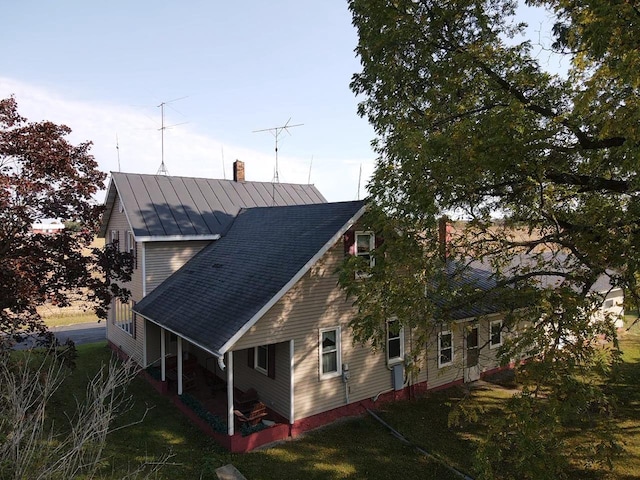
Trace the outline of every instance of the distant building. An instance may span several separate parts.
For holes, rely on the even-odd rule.
[[[65,225],[61,222],[57,220],[53,220],[49,222],[44,222],[40,221],[33,223],[31,227],[32,233],[37,234],[56,234],[60,232],[65,229]]]

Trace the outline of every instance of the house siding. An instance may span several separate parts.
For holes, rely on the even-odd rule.
[[[256,370],[248,365],[248,349],[246,349],[234,352],[234,367],[235,379],[234,386],[244,391],[250,388],[254,388],[259,392],[260,398],[267,406],[287,419],[290,403],[289,393],[290,378],[289,345],[288,341],[274,345],[276,349],[275,356],[275,378],[271,378],[261,372]]]
[[[392,368],[388,367],[384,350],[374,352],[369,345],[354,344],[351,330],[347,325],[356,312],[352,302],[338,286],[336,270],[344,257],[344,245],[339,241],[234,345],[235,385],[242,389],[255,387],[264,399],[273,399],[270,407],[284,416],[289,411],[288,386],[288,341],[293,338],[295,347],[294,359],[295,379],[294,385],[295,421],[394,390]],[[473,319],[435,328],[421,358],[417,359],[417,371],[404,385],[426,382],[428,388],[438,388],[463,380],[466,358],[464,338],[467,325],[478,324],[479,364],[480,373],[491,370],[497,366],[496,349],[489,349],[490,322],[500,318],[491,316],[478,320]],[[341,376],[320,380],[319,332],[322,328],[341,327],[341,362],[349,365],[350,379],[346,386]],[[278,368],[276,382],[247,367],[247,348],[278,342],[277,356]],[[438,367],[437,332],[450,329],[453,333],[454,356],[451,366]],[[414,340],[410,332],[405,331],[405,352],[410,352]]]
[[[172,242],[149,242],[145,243],[146,291],[147,295],[165,280],[205,247],[211,243],[211,241],[174,241]]]
[[[175,242],[157,242],[135,243],[136,267],[133,271],[131,281],[122,285],[131,291],[131,298],[135,303],[141,300],[145,291],[145,279],[147,294],[161,283],[207,245],[211,241],[177,241]],[[107,338],[114,346],[133,358],[140,364],[144,363],[144,350],[145,322],[140,316],[136,316],[135,334],[133,336],[119,327],[114,322],[114,310],[110,309],[107,321]],[[112,230],[119,231],[120,247],[124,250],[126,232],[131,230],[126,216],[122,209],[122,204],[120,198],[116,196],[113,207],[106,230],[106,243],[110,241]],[[154,350],[147,359],[147,363],[153,362],[159,355]]]
[[[247,348],[276,342],[283,347],[276,350],[276,359],[284,370],[288,369],[288,341],[293,338],[295,348],[294,359],[295,371],[294,394],[295,420],[346,405],[348,396],[350,403],[365,399],[392,388],[391,372],[387,367],[384,352],[373,353],[368,345],[353,344],[353,338],[348,323],[355,313],[352,300],[347,299],[337,284],[336,269],[344,257],[344,247],[339,240],[247,333],[234,346],[234,350],[243,350]],[[321,328],[341,327],[341,363],[348,363],[351,377],[346,387],[341,377],[320,379],[319,334]],[[264,398],[278,398],[276,411],[285,416],[289,410],[288,390],[288,376],[283,379],[286,383],[264,381],[258,390]],[[234,365],[247,364],[239,353],[240,360]],[[236,378],[241,378],[240,372],[245,373],[239,365]]]

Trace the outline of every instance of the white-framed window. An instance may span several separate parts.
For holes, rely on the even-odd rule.
[[[137,262],[135,237],[131,231],[127,230],[125,233],[125,251],[129,253],[133,256],[133,267],[137,269]]]
[[[334,327],[319,330],[319,349],[320,379],[335,377],[341,375],[342,362],[341,355],[341,331],[340,327]]]
[[[603,308],[605,309],[612,308],[614,305],[614,300],[612,299],[606,299],[603,303]]]
[[[386,343],[387,361],[389,365],[395,364],[404,360],[404,330],[395,319],[387,321],[387,341]]]
[[[254,369],[268,376],[269,366],[269,360],[268,349],[267,345],[262,345],[255,347],[254,360],[255,361],[254,365]]]
[[[132,336],[135,336],[135,315],[132,309],[135,304],[133,300],[123,303],[120,299],[116,298],[114,301],[114,310],[113,323],[120,328]]]
[[[373,232],[365,231],[355,232],[354,239],[354,252],[356,256],[364,258],[369,263],[369,267],[373,267],[375,264],[375,260],[371,253],[375,246],[375,236]],[[357,271],[355,277],[357,279],[369,278],[370,274],[364,271]]]
[[[489,340],[490,348],[496,348],[501,346],[503,341],[502,336],[502,330],[503,324],[501,320],[490,321],[490,338]]]
[[[133,235],[131,231],[127,230],[125,233],[125,250],[130,253],[133,254],[135,253],[135,240]]]
[[[120,252],[119,237],[119,231],[117,230],[111,230],[110,235],[110,243],[113,244],[117,245],[118,252],[119,250]]]
[[[375,259],[371,254],[375,247],[375,236],[373,232],[367,231],[360,231],[355,233],[355,252],[356,256],[362,257],[368,260],[370,266],[373,267],[375,263]]]
[[[452,365],[453,361],[454,348],[453,345],[453,336],[452,331],[448,330],[447,331],[443,331],[438,334],[438,368],[447,366]]]

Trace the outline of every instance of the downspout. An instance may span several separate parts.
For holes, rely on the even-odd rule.
[[[160,340],[161,352],[161,381],[164,382],[166,381],[166,333],[165,329],[161,327],[160,330],[161,336]]]
[[[294,369],[295,365],[294,354],[295,350],[294,345],[294,341],[292,338],[289,343],[290,367],[290,394],[289,398],[290,406],[289,413],[290,433],[291,435],[291,427],[294,423],[295,419],[295,397],[294,393],[295,383],[295,373]]]
[[[178,388],[178,395],[182,395],[183,391],[183,354],[182,337],[178,336],[177,339],[177,366]]]
[[[227,372],[227,399],[228,409],[227,416],[228,432],[228,436],[234,436],[234,413],[233,382],[233,352],[228,350],[227,355],[227,363],[228,367]]]

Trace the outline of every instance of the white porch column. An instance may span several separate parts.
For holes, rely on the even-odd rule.
[[[183,373],[183,352],[182,339],[179,335],[177,338],[177,375],[178,390],[177,392],[180,396],[183,392],[182,371]]]
[[[290,401],[289,416],[289,421],[292,426],[295,420],[295,398],[294,394],[295,380],[294,366],[295,368],[294,355],[295,350],[294,345],[294,341],[292,338],[289,343],[290,367],[290,396],[289,403]]]
[[[166,334],[165,329],[161,327],[160,330],[160,336],[161,358],[161,379],[163,382],[166,381]]]
[[[227,369],[227,392],[228,414],[228,435],[233,437],[234,433],[234,415],[233,374],[233,352],[229,351],[227,354],[226,371]]]
[[[143,344],[142,346],[143,350],[142,355],[143,353],[143,365],[145,368],[148,366],[147,359],[147,342],[148,344],[146,329],[147,320],[141,317],[142,319],[142,326]],[[138,315],[134,315],[133,317],[133,321],[136,322],[137,316]]]

